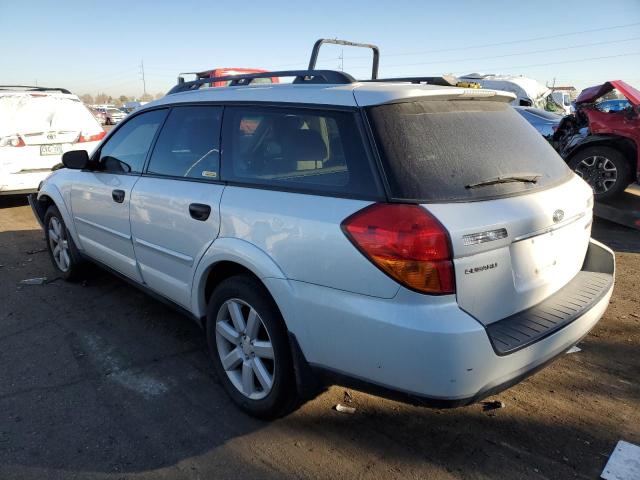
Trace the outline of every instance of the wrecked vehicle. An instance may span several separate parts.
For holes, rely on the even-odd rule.
[[[583,90],[575,102],[576,112],[563,118],[553,137],[553,145],[570,167],[592,187],[596,199],[603,200],[612,198],[623,192],[630,184],[638,179],[640,174],[640,158],[638,148],[640,141],[640,91],[620,80],[615,80]],[[600,107],[606,101],[602,98],[615,89],[630,102],[628,108],[616,111]]]

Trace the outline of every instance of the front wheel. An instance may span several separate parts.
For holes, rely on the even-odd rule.
[[[591,147],[583,150],[571,156],[568,161],[569,167],[573,170],[591,186],[593,190],[595,199],[600,200],[605,200],[610,199],[622,193],[630,183],[631,179],[629,163],[622,153],[615,149],[608,147]]]
[[[82,260],[75,244],[67,229],[63,219],[59,211],[56,206],[52,205],[48,209],[45,214],[44,220],[45,230],[45,237],[47,244],[48,252],[55,270],[59,276],[66,280],[74,280],[79,276],[82,265]]]
[[[218,376],[224,388],[235,403],[248,414],[260,418],[275,418],[286,414],[295,407],[297,400],[292,358],[284,322],[276,305],[262,284],[248,275],[238,275],[225,280],[214,290],[209,303],[207,315],[207,337],[210,353]]]

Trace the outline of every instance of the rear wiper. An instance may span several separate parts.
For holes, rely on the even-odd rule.
[[[542,177],[542,175],[538,173],[522,173],[524,174],[505,175],[491,178],[478,182],[469,184],[464,187],[468,189],[484,186],[506,183],[520,182],[523,183],[537,183],[538,179]]]

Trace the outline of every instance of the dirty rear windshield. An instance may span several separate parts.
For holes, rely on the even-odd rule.
[[[520,194],[542,189],[555,183],[560,183],[570,175],[570,170],[544,138],[507,104],[499,102],[466,100],[440,101],[421,101],[382,105],[369,108],[368,113],[393,197],[397,199],[428,202],[480,200]],[[467,188],[471,185],[506,176],[530,176],[532,174],[540,175],[535,182],[497,183]]]

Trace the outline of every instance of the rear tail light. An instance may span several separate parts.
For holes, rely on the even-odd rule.
[[[78,143],[80,143],[98,141],[102,139],[106,136],[106,133],[107,132],[103,131],[99,133],[94,135],[86,136],[81,134],[77,142]]]
[[[341,225],[343,231],[353,244],[373,263],[385,273],[403,285],[418,292],[429,294],[451,294],[455,292],[455,281],[449,235],[445,228],[423,208],[417,205],[401,204],[374,204],[357,212],[343,221]]]
[[[0,147],[22,147],[26,146],[22,138],[18,135],[10,135],[12,136],[0,137]]]

